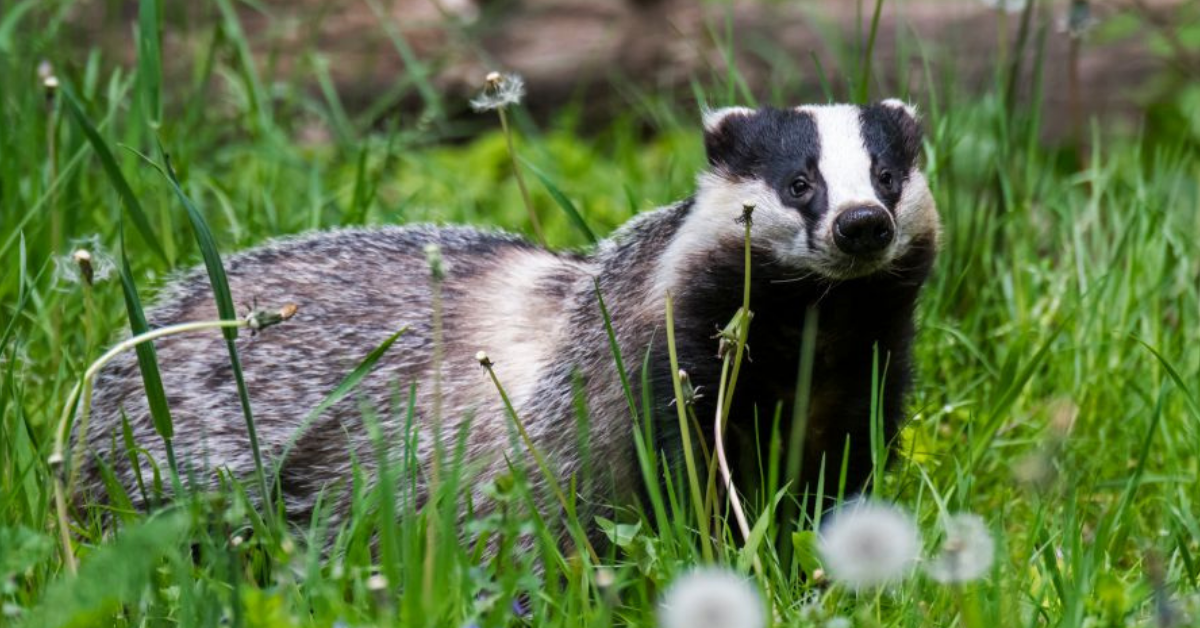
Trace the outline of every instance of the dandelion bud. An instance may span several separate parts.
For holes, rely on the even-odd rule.
[[[597,570],[595,576],[595,583],[598,588],[605,589],[611,587],[615,582],[615,573],[610,569],[601,567]]]
[[[379,592],[387,589],[389,584],[386,576],[379,574],[375,574],[368,578],[366,585],[368,589],[373,592]]]
[[[59,86],[59,81],[55,75],[53,67],[48,60],[44,60],[39,63],[37,70],[38,77],[46,93],[47,100],[52,99]]]
[[[491,368],[493,364],[486,352],[481,350],[476,353],[475,358],[483,368]]]
[[[755,204],[747,202],[743,204],[742,214],[735,222],[748,225],[752,223],[752,215],[755,209]]]
[[[425,257],[430,270],[431,275],[434,281],[442,281],[445,277],[445,265],[439,245],[435,243],[427,243],[424,248]]]
[[[71,256],[73,261],[79,268],[81,276],[86,284],[89,286],[93,285],[94,278],[95,274],[92,262],[92,255],[85,249],[78,249]]]
[[[245,320],[248,327],[254,332],[258,331],[285,321],[293,317],[298,310],[298,305],[292,303],[288,303],[277,311],[273,312],[264,310],[255,310],[248,314]]]

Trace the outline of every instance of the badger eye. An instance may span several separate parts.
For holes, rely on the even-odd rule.
[[[811,186],[807,180],[802,177],[798,177],[790,183],[789,190],[792,196],[798,198],[803,196],[811,190]]]
[[[892,189],[895,181],[894,176],[889,170],[883,169],[878,172],[877,178],[881,185],[888,190]]]

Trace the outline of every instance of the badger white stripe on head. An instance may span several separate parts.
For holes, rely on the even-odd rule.
[[[872,161],[863,140],[860,121],[860,109],[852,105],[801,106],[799,110],[810,113],[816,122],[821,141],[819,168],[826,187],[828,209],[822,219],[821,232],[828,233],[833,220],[842,209],[854,205],[879,204],[871,178]]]

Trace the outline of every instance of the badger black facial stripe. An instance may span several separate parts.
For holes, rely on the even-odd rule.
[[[859,117],[862,140],[871,158],[873,172],[890,171],[898,183],[889,191],[874,180],[875,189],[881,200],[894,212],[910,173],[914,171],[921,146],[921,132],[919,123],[907,107],[882,103],[862,108]]]

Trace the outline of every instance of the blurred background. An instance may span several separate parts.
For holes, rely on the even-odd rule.
[[[998,72],[1006,72],[1009,106],[1017,100],[1041,102],[1044,136],[1062,139],[1095,114],[1127,131],[1143,123],[1183,125],[1192,136],[1200,138],[1200,12],[1195,2],[1176,0],[1062,0],[1038,2],[1026,12],[1026,0],[905,0],[885,3],[876,17],[874,1],[824,0],[814,2],[649,0],[270,0],[229,2],[167,2],[162,5],[164,70],[167,83],[193,79],[199,58],[214,63],[249,52],[265,82],[279,86],[269,97],[283,100],[283,85],[332,101],[357,124],[377,123],[395,112],[436,118],[461,116],[489,70],[520,72],[529,85],[528,110],[543,118],[567,105],[576,106],[589,123],[609,120],[632,107],[649,107],[657,97],[694,97],[698,85],[726,84],[730,100],[822,98],[824,83],[837,99],[853,98],[842,77],[857,76],[863,62],[861,53],[877,18],[873,51],[874,95],[982,94],[994,87]],[[62,62],[79,63],[97,46],[104,66],[135,64],[138,3],[132,0],[92,0],[65,4],[42,19],[63,21],[72,50],[59,50]],[[316,141],[344,131],[311,119],[296,130]],[[214,80],[202,97],[215,99],[231,86]],[[183,90],[168,90],[168,97],[192,98]],[[31,4],[7,2],[11,9]],[[25,27],[20,35],[37,37]]]

